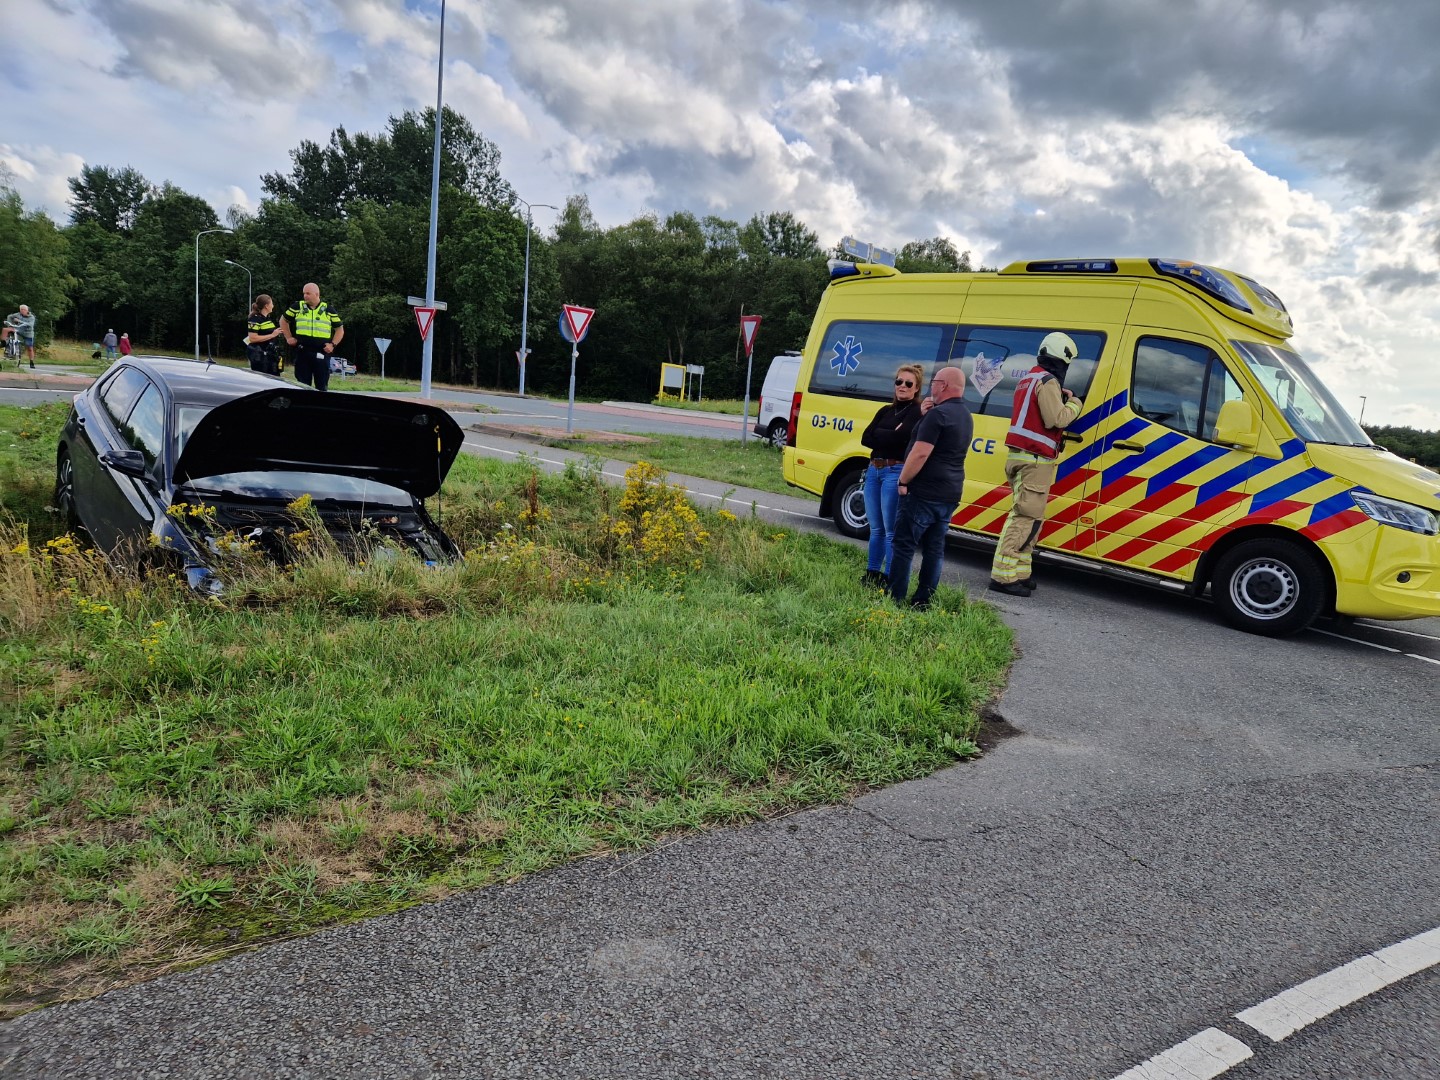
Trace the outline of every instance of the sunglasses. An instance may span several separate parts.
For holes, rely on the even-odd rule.
[[[894,380],[894,385],[898,387],[914,388],[917,384],[913,381],[898,378]]]

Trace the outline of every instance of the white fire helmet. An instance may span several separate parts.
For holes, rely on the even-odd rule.
[[[1062,332],[1052,332],[1043,339],[1037,355],[1047,355],[1068,364],[1077,357],[1078,351],[1073,339],[1068,335]]]

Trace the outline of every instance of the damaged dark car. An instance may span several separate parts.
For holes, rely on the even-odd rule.
[[[303,505],[310,521],[321,522],[338,550],[354,557],[378,550],[410,553],[429,565],[455,560],[460,553],[422,502],[436,494],[459,452],[464,436],[456,421],[434,404],[314,390],[259,373],[182,359],[131,356],[121,360],[76,398],[57,447],[55,504],[68,528],[81,529],[111,558],[157,560],[183,571],[193,588],[217,592],[222,586],[214,568],[226,546],[239,542],[278,561],[286,561],[297,525],[295,505]]]

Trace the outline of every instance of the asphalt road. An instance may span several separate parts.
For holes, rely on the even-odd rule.
[[[52,1007],[0,1027],[0,1071],[7,1077],[912,1077],[1109,1079],[1211,1028],[1252,1054],[1225,1077],[1433,1080],[1440,1072],[1440,969],[1429,968],[1274,1043],[1234,1015],[1331,969],[1440,925],[1436,709],[1440,621],[1321,628],[1281,642],[1225,629],[1207,603],[1042,565],[1040,592],[1028,599],[996,597],[1021,649],[993,726],[1005,736],[979,760],[837,805],[743,828],[712,830],[640,855],[595,860],[247,954],[74,1005]],[[826,532],[810,500],[736,491],[731,509]],[[977,594],[988,575],[988,554],[952,547],[945,578]],[[471,453],[528,454],[547,467],[562,467],[566,453],[470,432]],[[695,480],[696,497],[716,502],[727,489]],[[1126,1079],[1187,1075],[1153,1066]]]

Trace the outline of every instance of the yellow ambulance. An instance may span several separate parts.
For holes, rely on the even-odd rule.
[[[880,264],[835,263],[803,353],[784,453],[785,481],[821,496],[821,510],[848,536],[867,535],[862,485],[868,454],[859,437],[881,404],[892,400],[894,370],[902,363],[960,367],[968,378],[965,399],[976,420],[962,500],[952,521],[952,533],[994,541],[1002,527],[1011,500],[1003,472],[1013,393],[1046,333],[1064,330],[1079,347],[1064,384],[1084,400],[1085,409],[1066,434],[1040,547],[1050,558],[1198,595],[1207,587],[1224,619],[1241,629],[1273,637],[1294,633],[1324,614],[1400,620],[1440,615],[1440,475],[1376,447],[1287,342],[1292,321],[1276,294],[1241,274],[1181,260],[1125,258],[1016,262],[997,272],[907,275]]]

